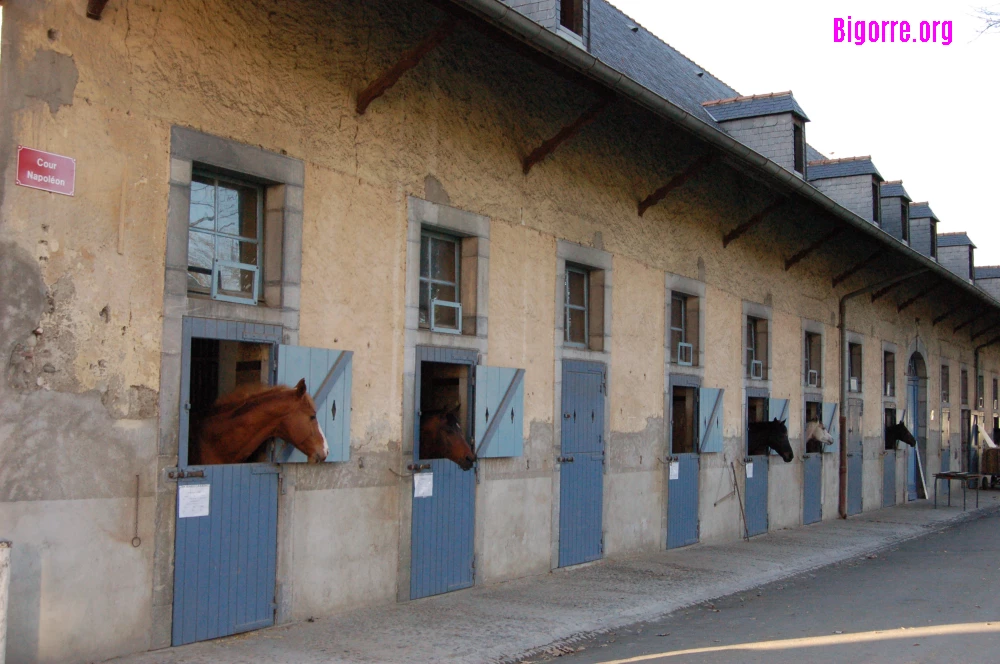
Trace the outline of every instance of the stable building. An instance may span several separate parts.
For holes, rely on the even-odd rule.
[[[973,280],[972,246],[936,238],[936,216],[878,173],[870,157],[828,160],[805,140],[808,117],[789,91],[744,96],[602,0],[522,2],[491,0],[306,1],[269,7],[232,0],[138,6],[118,0],[4,2],[0,59],[4,89],[0,152],[9,156],[0,198],[0,357],[0,538],[13,540],[7,656],[17,662],[82,662],[189,643],[350,609],[426,597],[618,556],[744,538],[931,496],[926,478],[940,469],[975,467],[982,432],[996,422],[1000,302]],[[324,463],[307,463],[299,434],[272,437],[245,463],[201,463],[198,433],[218,398],[265,385],[303,386],[326,444]],[[62,194],[17,183],[18,145],[74,160],[73,189]],[[420,423],[445,412],[477,457],[457,462],[429,453]],[[750,432],[777,419],[787,433],[788,449],[752,447]],[[886,446],[886,427],[904,419],[916,446]],[[887,212],[908,210],[909,239]],[[819,422],[830,438],[818,446],[806,439]],[[966,250],[963,271],[945,250]]]

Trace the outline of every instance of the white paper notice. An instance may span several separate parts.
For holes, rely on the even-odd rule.
[[[669,479],[674,480],[679,479],[679,462],[675,461],[671,461],[669,465]]]
[[[414,475],[414,498],[432,497],[433,493],[433,473],[418,473]]]
[[[746,464],[746,478],[749,479],[753,478],[753,473],[754,465],[752,461]]]
[[[210,495],[210,484],[179,485],[178,500],[178,518],[200,517],[209,515]]]

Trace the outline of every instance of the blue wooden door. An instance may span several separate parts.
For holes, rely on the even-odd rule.
[[[172,644],[179,645],[229,635],[271,625],[274,621],[279,467],[271,463],[194,466],[188,464],[189,421],[192,377],[192,339],[207,339],[264,343],[276,346],[282,339],[281,327],[185,317],[182,327],[181,413],[179,431],[179,471],[185,475],[178,480],[174,564],[174,590],[172,624]]]
[[[234,464],[187,468],[188,472],[204,472],[204,478],[179,479],[178,515],[176,534],[172,644],[176,646],[252,630],[273,624],[277,537],[278,467],[272,464]],[[191,508],[191,494],[204,492],[208,490],[208,508],[205,516],[185,516],[185,510]]]
[[[907,410],[906,425],[916,438],[919,434],[920,418],[919,399],[919,381],[911,377],[907,383]],[[907,476],[907,501],[915,501],[918,495],[917,490],[918,475],[916,451],[916,447],[906,446]]]
[[[748,537],[768,532],[768,479],[769,459],[768,455],[755,455],[747,457],[745,465],[745,508],[746,526]]]
[[[603,438],[604,430],[605,369],[602,364],[576,361],[564,361],[562,375],[562,399],[559,528],[559,566],[563,567],[599,559],[603,552],[602,531],[604,444]]]
[[[884,452],[882,461],[883,463],[883,483],[882,492],[883,496],[882,505],[884,507],[892,506],[896,504],[896,474],[897,450],[889,450]]]
[[[861,513],[863,508],[862,500],[863,476],[863,443],[862,420],[862,402],[858,400],[849,400],[847,422],[848,427],[847,442],[848,488],[848,499],[847,512],[849,516]]]
[[[464,471],[450,459],[420,459],[419,440],[420,436],[421,362],[453,363],[469,365],[470,374],[478,356],[476,352],[424,347],[417,350],[415,374],[414,463],[414,488],[412,500],[411,537],[410,598],[416,599],[472,586],[474,581],[475,470]]]
[[[822,517],[822,453],[805,453],[803,457],[803,524],[810,524],[820,521]]]
[[[676,455],[676,460],[671,461],[668,477],[668,495],[667,548],[675,548],[697,543],[699,538],[699,455],[694,453]]]

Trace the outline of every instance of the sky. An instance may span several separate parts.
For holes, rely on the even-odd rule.
[[[806,141],[829,158],[870,155],[885,180],[901,180],[914,201],[928,201],[940,221],[938,233],[966,231],[976,245],[976,265],[1000,265],[1000,52],[1000,30],[980,35],[983,24],[976,11],[984,5],[1000,12],[997,0],[885,0],[881,1],[777,0],[608,0],[635,21],[744,95],[790,90],[811,121],[806,125]],[[940,31],[937,43],[903,42],[854,44],[834,41],[835,18],[870,21],[910,21],[913,40],[921,21],[952,21],[952,42],[945,47]]]

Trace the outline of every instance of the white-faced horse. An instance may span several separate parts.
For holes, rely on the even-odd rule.
[[[834,444],[834,438],[826,429],[823,423],[818,420],[807,422],[806,429],[806,452],[811,454],[816,453],[822,453],[825,446]]]

